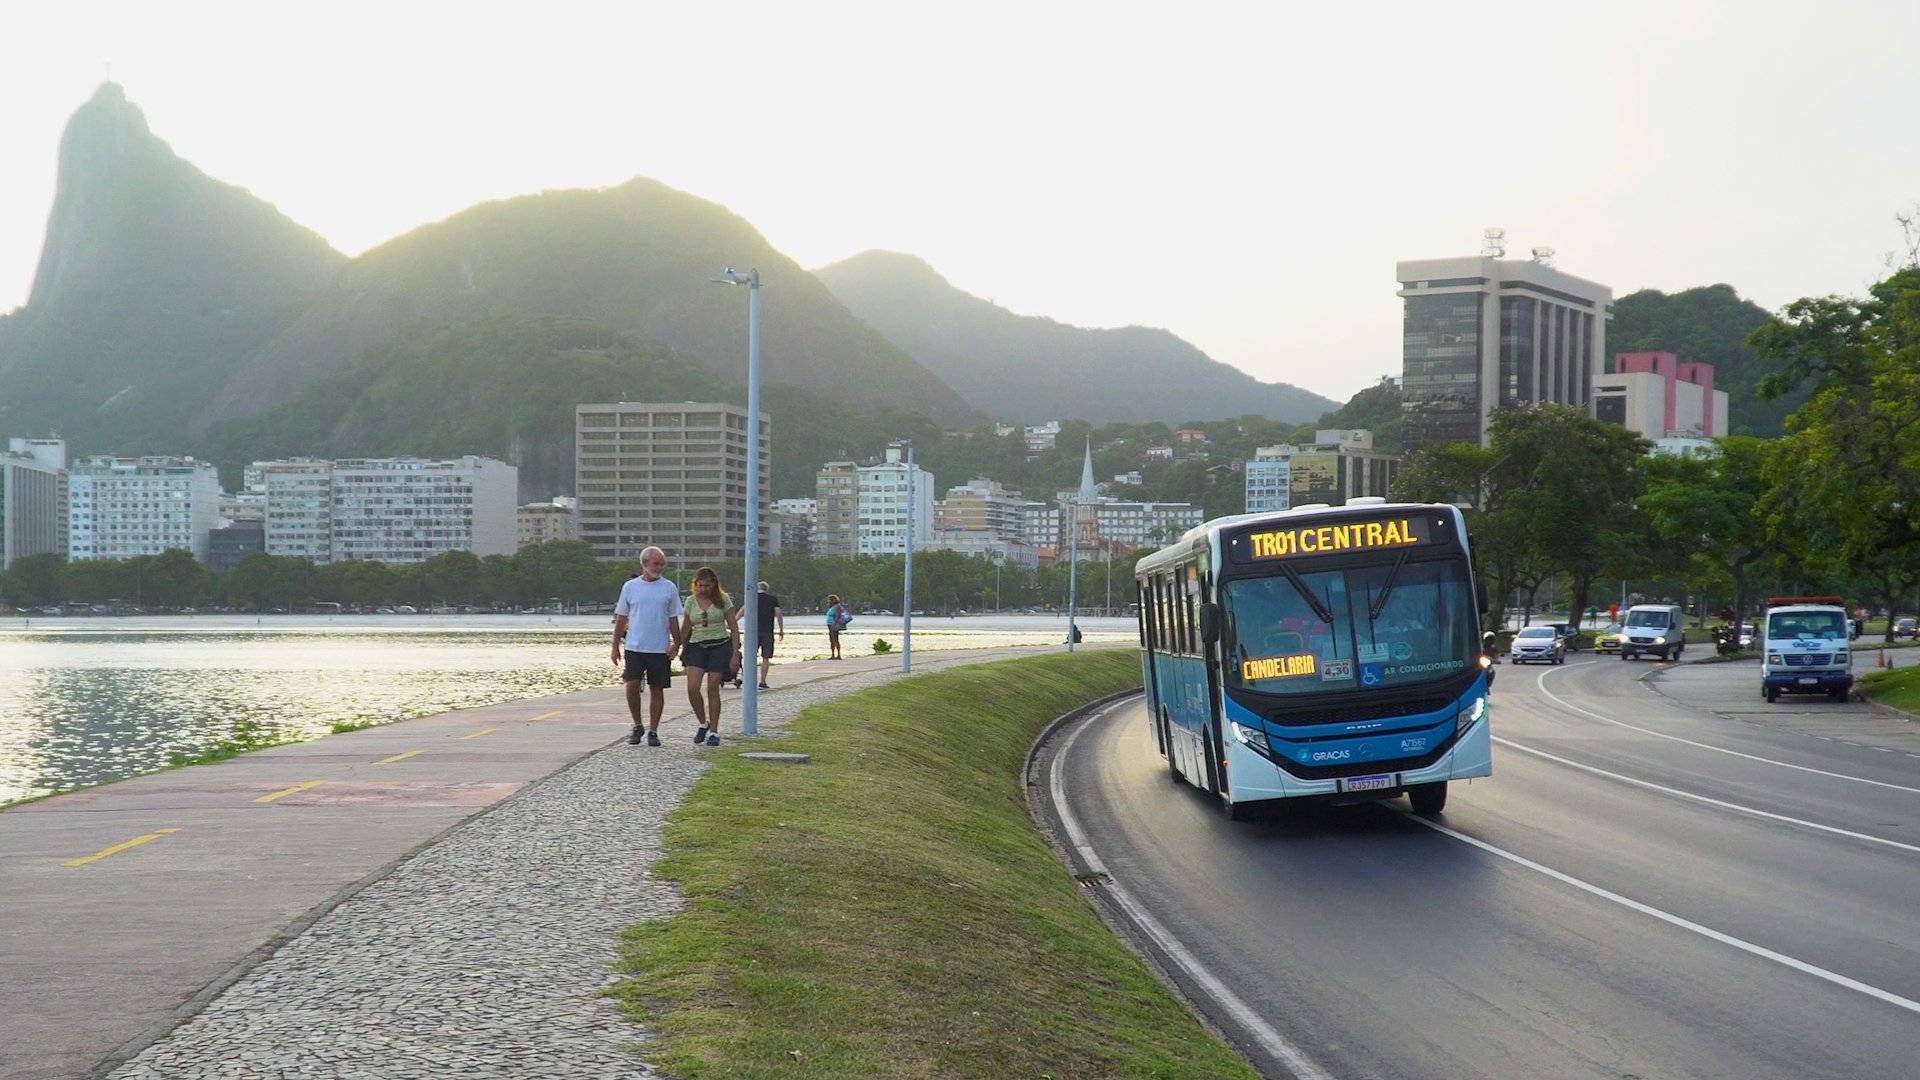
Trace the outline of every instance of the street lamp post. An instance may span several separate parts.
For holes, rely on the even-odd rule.
[[[1077,493],[1072,503],[1071,525],[1069,531],[1067,548],[1070,567],[1069,576],[1069,590],[1067,624],[1068,628],[1066,647],[1069,653],[1073,652],[1077,626],[1077,550],[1079,538],[1078,534],[1080,515],[1080,500]]]
[[[915,511],[914,488],[913,441],[908,438],[905,442],[906,454],[906,523],[903,603],[903,632],[902,673],[911,673],[911,640],[914,522]]]
[[[759,593],[757,585],[759,564],[760,412],[759,346],[760,326],[760,276],[756,268],[742,273],[729,266],[709,280],[732,285],[746,285],[749,291],[748,373],[747,382],[747,508],[743,591],[746,597],[743,614],[741,671],[743,676],[741,706],[742,734],[757,735],[757,679]]]

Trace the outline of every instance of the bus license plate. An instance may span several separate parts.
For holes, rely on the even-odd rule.
[[[1341,782],[1340,790],[1350,792],[1390,789],[1396,786],[1395,777],[1391,774],[1374,775],[1348,778]]]

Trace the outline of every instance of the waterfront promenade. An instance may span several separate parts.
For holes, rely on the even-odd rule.
[[[738,752],[738,693],[729,689],[722,746],[696,750],[683,685],[670,689],[660,748],[626,746],[626,708],[610,671],[606,688],[447,713],[255,752],[213,765],[177,769],[0,811],[0,1077],[354,1077],[651,1075],[636,1052],[646,1034],[600,997],[622,928],[673,913],[678,899],[648,873],[660,850],[658,827],[699,775],[705,755]],[[775,736],[803,707],[901,677],[897,655],[782,664],[775,691],[761,693],[761,733]],[[915,672],[1033,653],[1033,649],[996,648],[915,655]]]

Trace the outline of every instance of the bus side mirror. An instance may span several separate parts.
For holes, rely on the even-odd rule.
[[[1489,598],[1485,579],[1475,575],[1477,606],[1482,613],[1489,611]]]
[[[1211,644],[1218,642],[1220,638],[1221,615],[1219,605],[1212,602],[1202,602],[1199,612],[1199,624],[1201,637],[1204,643]]]

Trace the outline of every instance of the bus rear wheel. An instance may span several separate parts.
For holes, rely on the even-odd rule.
[[[1410,786],[1407,791],[1412,810],[1416,814],[1427,817],[1436,816],[1444,810],[1448,796],[1447,782],[1441,781]]]

